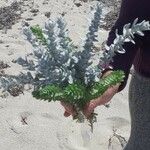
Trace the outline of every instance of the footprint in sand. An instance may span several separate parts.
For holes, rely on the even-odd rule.
[[[115,128],[121,128],[130,124],[130,123],[127,119],[115,116],[113,117],[105,118],[107,119],[103,122],[107,121],[105,122]]]
[[[57,138],[59,143],[58,143],[61,150],[88,150],[88,148],[84,147],[84,145],[81,133],[81,127],[79,126],[75,123],[75,124],[71,122],[70,122],[66,124],[62,124],[60,128],[60,125],[57,130]]]
[[[48,119],[52,120],[56,120],[54,121],[59,120],[60,120],[58,117],[53,114],[46,113],[42,113],[41,116]]]

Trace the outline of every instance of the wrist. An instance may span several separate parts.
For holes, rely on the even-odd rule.
[[[110,69],[108,70],[107,70],[104,72],[103,73],[101,77],[102,78],[106,77],[112,73],[114,71]]]

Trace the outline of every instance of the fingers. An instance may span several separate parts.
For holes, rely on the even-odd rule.
[[[73,106],[67,103],[61,102],[61,104],[65,109],[64,115],[65,117],[69,117],[70,115],[74,116],[76,114],[74,109]]]
[[[111,91],[115,93],[116,91],[116,94],[120,85],[120,83],[119,83],[115,85],[110,87],[108,90],[108,91],[113,90]]]
[[[85,106],[84,113],[86,117],[89,117],[94,110],[97,106],[104,105],[110,101],[115,94],[116,94],[119,87],[119,83],[118,85],[113,86],[108,89],[103,95],[97,98],[92,100]]]
[[[87,117],[89,117],[94,110],[97,106],[104,105],[109,102],[112,98],[117,92],[120,85],[121,84],[117,84],[117,85],[111,87],[101,96],[93,100],[92,100],[88,103],[86,105],[83,111],[84,115]],[[74,116],[76,115],[76,111],[74,110],[73,106],[67,103],[61,102],[61,104],[65,109],[64,115],[65,117],[69,117],[70,115]]]
[[[98,105],[94,102],[96,101],[91,101],[93,102],[89,102],[85,107],[83,111],[84,115],[88,118],[91,114],[92,112],[93,114],[94,110],[97,106]]]
[[[66,111],[65,110],[64,115],[65,117],[69,117],[71,114]]]
[[[100,98],[97,98],[101,100],[98,100],[99,105],[103,105],[109,102],[117,92],[120,85],[121,84],[116,84],[118,85],[112,86],[109,88],[108,89]]]

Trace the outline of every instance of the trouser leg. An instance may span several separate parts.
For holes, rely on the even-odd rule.
[[[150,150],[150,79],[146,78],[144,78],[136,73],[134,73],[131,80],[129,90],[129,105],[131,117],[131,132],[129,140],[127,145],[125,149],[123,150]]]

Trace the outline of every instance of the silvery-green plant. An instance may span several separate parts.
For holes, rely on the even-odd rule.
[[[129,23],[125,25],[124,24],[123,30],[123,34],[121,35],[118,34],[118,30],[116,30],[116,37],[113,43],[109,46],[106,45],[106,50],[100,58],[100,64],[99,62],[100,69],[104,69],[109,66],[110,62],[114,61],[113,60],[113,58],[116,54],[117,53],[125,53],[125,49],[123,47],[124,43],[127,42],[132,42],[134,45],[135,43],[134,39],[135,35],[144,36],[144,31],[150,30],[150,26],[149,21],[145,21],[145,20],[139,23],[138,24],[138,19],[139,18],[135,19],[133,23]]]
[[[84,83],[89,84],[93,82],[98,80],[100,75],[101,75],[101,71],[97,66],[91,67],[92,63],[93,65],[92,58],[93,54],[94,56],[93,50],[94,42],[98,42],[97,37],[98,36],[97,34],[100,23],[102,12],[102,8],[101,10],[100,6],[97,6],[96,10],[94,14],[94,16],[91,22],[89,27],[88,32],[86,35],[86,38],[83,44],[82,52],[78,55],[79,60],[76,67],[78,72],[77,73],[78,78],[83,80]]]
[[[24,74],[22,73],[17,76],[13,75],[9,75],[5,74],[0,77],[0,89],[4,92],[8,91],[9,88],[14,85],[19,85],[17,86],[22,85],[20,86],[24,87],[24,85],[29,84],[33,84],[34,79],[30,72],[26,73],[28,74]]]
[[[68,82],[71,83],[73,79],[74,74],[74,70],[73,65],[74,67],[74,62],[76,62],[76,57],[72,55],[75,48],[75,47],[72,42],[68,35],[66,28],[66,24],[63,20],[62,18],[58,18],[56,22],[49,20],[49,21],[45,23],[45,25],[44,29],[42,29],[38,26],[30,27],[31,28],[25,27],[24,29],[24,33],[26,36],[28,41],[33,45],[34,49],[34,55],[37,62],[36,64],[32,63],[33,67],[32,67],[30,63],[29,68],[34,68],[37,72],[37,77],[41,77],[38,83],[39,85],[44,84],[48,84],[52,83],[59,84],[64,84]],[[25,62],[26,65],[29,64],[26,60]],[[21,63],[19,60],[23,60],[20,58],[17,60]]]
[[[83,122],[85,118],[82,112],[84,105],[92,99],[96,98],[103,94],[110,86],[115,85],[123,81],[124,75],[123,71],[115,71],[110,75],[102,80],[100,77],[101,73],[104,69],[108,67],[110,62],[113,61],[113,58],[116,53],[124,53],[123,44],[126,42],[133,42],[134,34],[144,35],[143,31],[150,30],[150,25],[148,21],[144,21],[138,24],[138,19],[135,20],[133,24],[128,24],[124,26],[122,35],[119,35],[116,30],[116,38],[111,46],[106,46],[106,51],[95,54],[93,50],[94,42],[97,42],[97,34],[102,12],[100,6],[98,5],[95,12],[84,41],[82,44],[82,48],[77,50],[72,41],[69,37],[68,32],[66,28],[66,24],[63,18],[59,18],[55,21],[50,20],[46,22],[44,28],[38,26],[28,27],[24,27],[24,33],[28,41],[32,44],[33,48],[33,55],[34,57],[32,61],[29,61],[26,57],[26,61],[20,58],[16,61],[29,69],[35,72],[35,79],[34,77],[31,83],[35,85],[35,89],[33,93],[33,96],[38,99],[48,100],[49,101],[55,100],[66,102],[72,104],[75,108],[77,114],[76,118],[81,122]],[[95,120],[95,116],[96,115],[92,114],[91,118],[88,118],[91,125]],[[99,63],[95,64],[92,59],[94,55],[98,55],[97,60]]]

